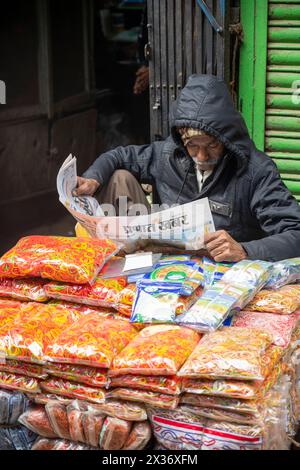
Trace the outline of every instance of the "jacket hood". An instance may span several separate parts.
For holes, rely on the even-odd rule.
[[[227,87],[224,81],[212,75],[192,75],[183,89],[173,107],[171,121],[171,133],[174,140],[177,144],[182,145],[181,138],[177,130],[178,127],[188,127],[200,129],[214,136],[225,145],[226,149],[237,157],[237,161],[239,168],[244,167],[247,163],[251,151],[254,145],[250,137],[244,121],[241,115],[234,107],[233,102]]]

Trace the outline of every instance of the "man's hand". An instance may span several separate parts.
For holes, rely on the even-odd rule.
[[[93,179],[89,179],[81,177],[77,177],[77,187],[75,191],[74,192],[75,195],[79,196],[83,195],[87,195],[92,196],[97,190],[100,186],[100,185],[97,181]]]
[[[237,243],[225,230],[222,230],[207,234],[204,239],[207,249],[211,257],[217,262],[237,262],[247,258],[247,255],[241,244]]]

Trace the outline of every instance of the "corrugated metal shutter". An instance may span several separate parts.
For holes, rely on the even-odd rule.
[[[230,34],[229,30],[230,8],[231,1],[223,0],[206,0],[206,6],[223,30],[217,33],[196,0],[147,0],[148,12],[148,23],[150,54],[149,60],[150,74],[150,98],[151,140],[165,139],[169,134],[170,130],[169,114],[174,101],[191,74],[196,73],[202,73],[213,74],[223,78],[229,83],[230,77]]]
[[[266,117],[265,128],[265,150],[276,162],[284,182],[300,203],[300,0],[269,0],[268,27],[267,81]],[[298,86],[298,94],[296,91]]]

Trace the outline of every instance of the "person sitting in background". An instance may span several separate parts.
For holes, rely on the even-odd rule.
[[[230,94],[224,81],[214,76],[204,75],[192,75],[178,98],[173,111],[171,134],[165,141],[155,142],[149,145],[120,147],[102,154],[82,176],[78,178],[77,195],[93,195],[98,191],[98,199],[100,203],[110,203],[117,207],[119,197],[127,195],[130,204],[144,204],[150,209],[148,202],[140,184],[147,183],[155,185],[161,203],[169,205],[183,204],[205,197],[209,198],[216,231],[205,236],[206,249],[215,261],[236,262],[247,258],[274,261],[300,256],[300,207],[281,179],[275,164],[266,154],[258,150],[251,139],[241,114],[234,108]]]

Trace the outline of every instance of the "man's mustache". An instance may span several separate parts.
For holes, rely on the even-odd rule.
[[[208,160],[204,162],[200,162],[195,159],[193,159],[194,162],[196,166],[201,167],[201,166],[210,165],[216,165],[219,161],[219,159],[209,160]]]

